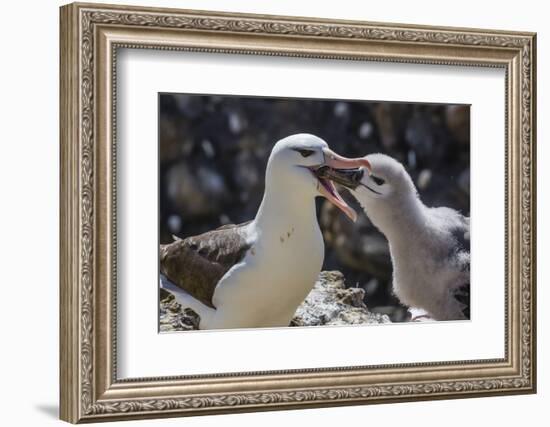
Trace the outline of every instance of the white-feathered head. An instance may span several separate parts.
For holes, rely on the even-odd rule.
[[[329,149],[327,143],[319,137],[309,134],[295,134],[278,141],[273,148],[269,158],[266,173],[266,187],[274,191],[285,194],[288,201],[293,197],[304,198],[322,196],[334,204],[354,221],[356,217],[356,213],[340,196],[332,181],[319,175],[317,171],[325,166],[342,169],[355,169],[362,166],[369,167],[368,161],[364,158],[350,159],[340,156]]]
[[[372,154],[365,157],[369,164],[369,168],[361,167],[358,172],[353,174],[349,171],[343,171],[332,169],[326,171],[326,176],[344,186],[348,188],[361,205],[374,224],[384,232],[389,230],[401,216],[410,216],[416,214],[421,204],[413,181],[401,163],[389,156],[382,154]]]
[[[371,166],[370,173],[364,173],[358,185],[353,191],[356,195],[360,196],[362,200],[371,199],[375,199],[382,203],[388,201],[416,196],[416,189],[412,180],[402,164],[393,158],[383,154],[371,154],[366,157]]]

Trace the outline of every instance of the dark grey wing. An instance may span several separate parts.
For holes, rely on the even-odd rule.
[[[463,273],[469,275],[470,269],[470,239],[469,228],[461,227],[452,230],[453,240],[453,246],[450,252],[450,259],[457,269]]]
[[[452,231],[453,236],[457,244],[457,250],[462,251],[470,252],[470,219],[467,217],[461,217],[460,225],[457,225]]]
[[[434,218],[434,222],[438,224],[437,229],[445,231],[445,236],[450,237],[450,240],[445,239],[448,243],[448,247],[450,251],[449,255],[459,252],[470,252],[470,218],[464,216],[454,209],[444,207],[429,208],[430,215]]]
[[[466,283],[454,290],[453,296],[463,307],[462,312],[467,319],[470,319],[470,283]]]
[[[227,225],[206,233],[184,239],[179,239],[169,244],[160,246],[160,271],[172,282],[206,305],[215,308],[212,302],[212,297],[219,281],[233,266],[242,260],[251,246],[246,240],[243,230],[249,222],[238,225]]]
[[[470,269],[470,218],[463,216],[457,211],[453,209],[444,207],[430,209],[431,213],[439,224],[440,228],[445,230],[444,237],[440,241],[441,247],[445,249],[440,252],[443,263],[453,265],[464,273],[469,273]]]
[[[470,219],[467,217],[461,217],[460,225],[453,229],[452,233],[456,243],[454,258],[461,271],[469,275],[470,269]],[[455,289],[452,296],[462,305],[462,314],[468,319],[470,319],[470,282],[468,277],[467,283],[464,283]]]

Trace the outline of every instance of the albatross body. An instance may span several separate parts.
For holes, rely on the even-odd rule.
[[[368,163],[363,159],[346,159],[332,152],[324,141],[314,135],[298,134],[280,140],[273,148],[266,170],[266,186],[262,202],[254,219],[244,224],[227,226],[196,236],[177,240],[170,244],[161,246],[161,273],[165,276],[160,284],[172,291],[182,306],[192,308],[201,317],[199,329],[214,329],[288,326],[298,306],[311,290],[320,272],[324,256],[324,244],[316,217],[315,196],[324,196],[341,209],[351,218],[355,220],[355,213],[341,198],[330,180],[317,177],[316,172],[320,167],[329,166],[344,168],[355,168]]]
[[[359,202],[372,222],[388,238],[393,267],[393,291],[402,303],[414,309],[424,310],[434,320],[455,320],[470,319],[470,300],[469,296],[470,268],[469,218],[452,209],[445,207],[430,208],[424,205],[420,199],[412,180],[401,163],[390,157],[382,154],[373,154],[365,157],[371,166],[350,177],[350,171],[332,171],[327,169],[325,175],[348,187]]]

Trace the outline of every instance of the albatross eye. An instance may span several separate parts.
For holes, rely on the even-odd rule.
[[[296,149],[300,154],[301,156],[305,158],[310,156],[314,154],[315,151],[314,150],[304,149]]]
[[[384,184],[385,182],[385,180],[376,176],[372,175],[370,177],[376,184],[380,186]]]

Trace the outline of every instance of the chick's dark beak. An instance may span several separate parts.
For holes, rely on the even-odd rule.
[[[354,189],[358,187],[364,175],[364,168],[346,169],[338,169],[332,168],[328,166],[322,166],[315,171],[316,177],[323,179],[330,180],[350,189]]]

